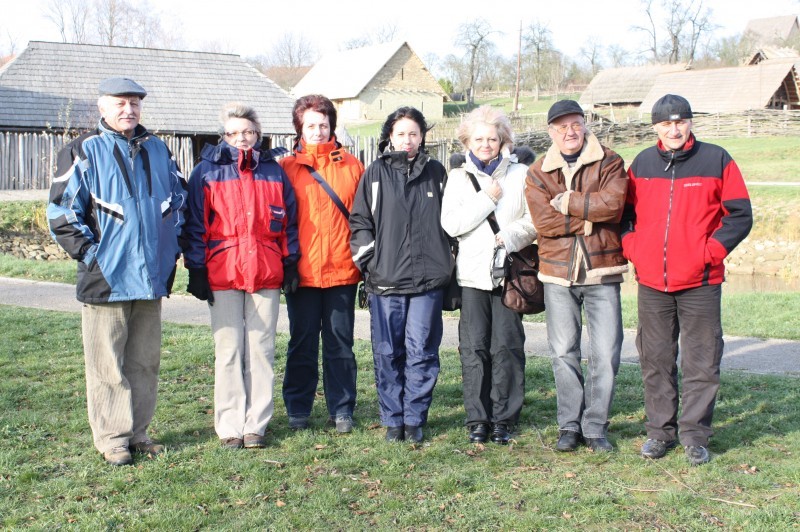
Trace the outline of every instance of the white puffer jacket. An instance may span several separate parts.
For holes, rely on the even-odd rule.
[[[495,247],[495,236],[486,218],[494,210],[507,252],[515,252],[531,244],[537,238],[525,196],[524,189],[528,166],[517,162],[516,156],[505,149],[501,152],[502,160],[491,176],[479,171],[466,152],[466,163],[460,167],[451,169],[443,197],[441,224],[445,231],[459,240],[459,253],[457,259],[457,278],[459,286],[491,291],[500,281],[492,282],[491,265]],[[485,191],[477,192],[466,172],[474,174],[482,189],[488,187],[495,178],[502,188],[502,195],[497,205]]]

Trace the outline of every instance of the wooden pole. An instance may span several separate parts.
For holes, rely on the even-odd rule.
[[[517,112],[519,109],[519,95],[520,89],[521,67],[521,52],[522,30],[522,21],[521,19],[520,24],[518,43],[518,53],[517,70],[515,92],[513,106],[513,112]]]

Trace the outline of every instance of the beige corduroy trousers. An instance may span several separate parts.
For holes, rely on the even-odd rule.
[[[152,420],[156,404],[161,343],[161,299],[90,304],[84,304],[82,310],[82,326],[86,380],[88,415],[95,447],[102,453],[114,448],[148,440],[147,428]]]

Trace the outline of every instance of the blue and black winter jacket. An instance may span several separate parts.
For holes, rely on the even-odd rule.
[[[57,175],[53,180],[47,213],[51,234],[73,259],[78,259],[77,300],[86,303],[157,299],[169,295],[180,250],[178,240],[184,221],[183,212],[186,206],[186,183],[165,143],[138,125],[131,140],[111,129],[101,120],[97,129],[74,140],[59,153]]]

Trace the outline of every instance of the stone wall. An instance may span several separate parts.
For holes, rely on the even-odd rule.
[[[33,233],[0,233],[0,253],[11,255],[18,258],[44,261],[51,260],[66,260],[71,259],[63,250],[49,235]]]
[[[745,239],[731,254],[726,260],[727,272],[732,274],[743,275],[756,275],[779,276],[795,278],[800,277],[800,243],[796,241],[780,240],[755,240]]]

